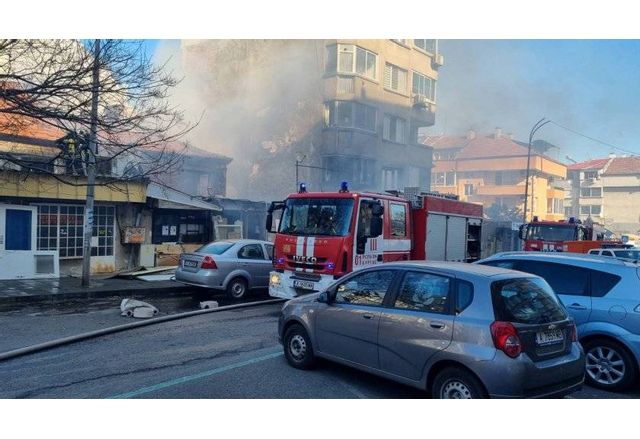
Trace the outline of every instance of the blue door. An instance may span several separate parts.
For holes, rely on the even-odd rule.
[[[6,239],[5,250],[31,250],[31,238],[32,212],[29,210],[23,210],[7,209],[6,212],[5,233]]]

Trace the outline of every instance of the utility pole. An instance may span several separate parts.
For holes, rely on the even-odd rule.
[[[100,40],[96,39],[94,43],[94,53],[92,81],[92,92],[90,134],[89,138],[88,149],[86,156],[87,182],[87,191],[84,220],[83,247],[82,280],[81,285],[87,288],[90,284],[90,271],[91,245],[93,226],[93,217],[95,190],[96,169],[97,133],[98,104],[100,63]]]
[[[527,165],[526,171],[525,190],[524,210],[523,215],[523,223],[526,224],[527,222],[528,194],[529,183],[530,175],[531,146],[534,135],[537,131],[543,126],[552,121],[545,118],[542,118],[535,124],[530,132],[528,144]]]

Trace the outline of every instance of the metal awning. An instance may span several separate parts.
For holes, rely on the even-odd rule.
[[[215,204],[203,201],[202,199],[154,182],[150,182],[147,187],[147,197],[157,199],[159,208],[174,209],[190,209],[207,210],[221,212],[222,208]]]

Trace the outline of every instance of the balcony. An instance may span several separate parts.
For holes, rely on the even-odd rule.
[[[475,195],[492,196],[524,196],[525,189],[524,185],[484,185],[482,186],[477,186],[475,189]]]

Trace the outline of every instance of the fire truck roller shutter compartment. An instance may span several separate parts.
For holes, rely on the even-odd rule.
[[[445,259],[443,260],[450,261],[463,262],[466,260],[467,246],[467,217],[449,216],[447,218],[446,246]]]
[[[446,226],[447,222],[446,215],[435,214],[429,213],[427,217],[427,238],[425,243],[426,249],[426,260],[445,260],[446,242]]]

